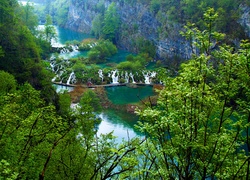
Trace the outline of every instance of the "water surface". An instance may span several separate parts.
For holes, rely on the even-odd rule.
[[[111,133],[109,132],[113,132],[113,135],[117,137],[117,142],[122,142],[123,138],[125,140],[133,139],[131,138],[137,137],[141,137],[143,136],[140,132],[135,130],[134,126],[137,122],[138,121],[138,117],[136,115],[127,113],[125,112],[118,111],[118,110],[109,109],[102,112],[99,116],[102,120],[99,126],[98,125],[98,130],[97,135]]]
[[[64,44],[68,41],[72,41],[76,40],[77,41],[81,41],[88,38],[94,38],[94,36],[92,36],[92,35],[79,32],[74,31],[67,29],[61,27],[55,26],[57,31],[58,39],[59,43]]]
[[[125,86],[114,86],[112,87],[107,87],[106,90],[109,100],[111,100],[113,104],[118,104],[122,105],[126,104],[135,103],[140,101],[150,96],[154,95],[153,88],[152,86],[137,86],[137,88],[133,88]]]

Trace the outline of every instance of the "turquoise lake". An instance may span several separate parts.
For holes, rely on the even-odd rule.
[[[137,86],[137,88],[133,88],[125,86],[115,86],[113,87],[107,87],[106,90],[108,97],[112,102],[114,104],[122,105],[126,104],[135,103],[140,101],[148,97],[154,95],[152,86]]]
[[[59,43],[64,44],[68,41],[72,41],[74,40],[81,41],[88,38],[93,38],[95,37],[88,34],[78,32],[63,28],[59,27],[56,26],[56,28],[58,35],[58,39]]]

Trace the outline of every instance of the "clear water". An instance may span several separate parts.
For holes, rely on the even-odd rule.
[[[74,31],[56,26],[55,25],[58,37],[58,43],[60,44],[64,44],[68,41],[72,41],[74,40],[81,41],[88,38],[94,38],[94,36],[87,34]],[[127,55],[131,54],[132,53],[122,50],[118,50],[118,53],[108,58],[107,57],[107,62],[99,64],[97,65],[101,68],[109,67],[110,65],[108,64],[112,63],[118,64],[121,62],[125,61]],[[79,52],[73,52],[66,55],[64,56],[68,58],[73,57],[73,58],[78,57],[87,57],[87,55],[88,51],[83,51]]]
[[[115,86],[113,87],[107,87],[106,90],[108,97],[112,102],[114,104],[118,104],[122,105],[127,104],[134,103],[138,102],[143,99],[153,95],[154,94],[152,86],[138,86],[137,88],[133,88],[125,86]]]
[[[94,37],[88,34],[78,32],[63,28],[56,26],[56,28],[58,35],[58,39],[59,43],[64,44],[68,41],[72,41],[74,40],[81,41],[88,38],[94,38]]]
[[[106,110],[99,115],[99,116],[102,120],[98,128],[98,135],[102,134],[106,134],[112,132],[113,132],[113,135],[117,137],[117,142],[122,142],[123,138],[125,140],[133,139],[131,138],[138,137],[142,137],[143,135],[134,128],[134,126],[138,120],[138,117],[132,114],[124,113],[126,112],[121,112],[117,110],[113,110],[109,109],[111,110]]]

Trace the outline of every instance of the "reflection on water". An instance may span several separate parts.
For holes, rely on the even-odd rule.
[[[99,115],[99,116],[101,119],[102,120],[98,128],[97,136],[98,135],[99,136],[101,134],[105,134],[109,133],[113,131],[113,135],[117,137],[117,142],[122,142],[122,139],[127,140],[131,139],[135,137],[142,137],[142,134],[134,129],[134,125],[137,123],[138,119],[138,117],[133,114],[129,114],[124,112],[120,112],[117,110],[106,110]]]

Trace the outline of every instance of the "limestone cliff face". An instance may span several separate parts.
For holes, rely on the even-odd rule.
[[[247,6],[242,4],[240,7],[242,14],[239,20],[240,25],[241,24],[245,31],[248,37],[250,37],[250,7]]]
[[[177,24],[173,24],[167,21],[166,15],[162,15],[166,20],[164,24],[160,23],[157,19],[155,15],[151,13],[148,6],[139,3],[135,3],[132,5],[128,3],[123,3],[119,1],[115,1],[116,3],[121,22],[121,26],[118,33],[117,38],[117,43],[120,48],[133,52],[138,52],[134,45],[135,43],[135,39],[140,37],[153,42],[156,47],[157,58],[164,59],[171,59],[174,57],[189,58],[191,52],[190,48],[184,39],[184,38],[179,35],[180,29],[181,31],[181,26]],[[114,1],[106,0],[88,0],[82,1],[76,0],[72,0],[69,8],[68,19],[66,24],[66,28],[86,33],[90,33],[91,29],[92,21],[98,13],[96,6],[102,2],[104,3],[104,7],[107,8]],[[167,33],[163,34],[159,33],[159,28],[164,28],[168,30]]]
[[[121,0],[71,0],[66,27],[70,29],[87,33],[90,33],[93,19],[99,13],[97,9],[98,5],[102,4],[105,9],[113,2],[115,2],[121,21],[121,25],[118,33],[116,42],[119,47],[126,50],[133,52],[137,52],[138,50],[135,45],[135,40],[139,38],[143,38],[150,41],[154,42],[156,48],[157,56],[156,58],[164,59],[169,61],[173,58],[178,57],[182,59],[186,59],[190,58],[191,54],[191,48],[188,43],[180,34],[183,26],[179,24],[169,21],[166,14],[153,14],[150,10],[148,5],[144,5],[140,3],[126,3]],[[245,28],[246,32],[250,37],[250,21],[249,17],[250,8],[248,7],[242,6],[242,15],[240,19],[239,18],[239,23]]]

